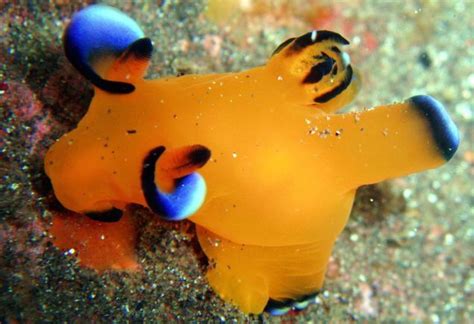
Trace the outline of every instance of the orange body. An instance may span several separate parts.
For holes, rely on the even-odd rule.
[[[239,306],[246,313],[261,313],[270,298],[279,301],[298,298],[313,293],[321,288],[327,263],[334,243],[347,221],[358,186],[439,166],[446,161],[436,141],[429,120],[410,102],[388,105],[356,113],[339,114],[333,113],[350,101],[357,92],[357,85],[355,81],[334,99],[324,103],[314,103],[313,98],[328,91],[342,81],[345,64],[342,56],[332,55],[340,71],[315,83],[302,82],[320,54],[336,44],[329,39],[295,51],[290,44],[274,55],[265,66],[237,73],[206,75],[193,75],[155,80],[143,80],[139,62],[124,62],[129,70],[119,66],[110,68],[107,77],[113,80],[126,80],[135,86],[133,93],[116,95],[97,89],[89,110],[76,129],[63,137],[49,150],[45,159],[46,172],[52,181],[56,195],[66,208],[80,213],[107,210],[113,208],[124,209],[129,202],[147,206],[140,181],[144,158],[150,150],[161,144],[170,151],[197,144],[206,146],[212,153],[211,158],[199,172],[206,181],[207,193],[203,206],[189,219],[197,224],[199,241],[214,266],[207,272],[210,283],[223,298]],[[156,174],[157,184],[171,192],[175,175]],[[159,168],[165,171],[174,158],[163,159]]]

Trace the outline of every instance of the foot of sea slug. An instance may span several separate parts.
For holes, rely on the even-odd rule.
[[[119,221],[122,217],[123,212],[120,210],[115,208],[111,208],[113,209],[107,211],[101,212],[94,212],[86,213],[84,214],[93,220],[104,222],[108,222],[110,223]]]
[[[269,300],[265,308],[265,312],[269,313],[270,315],[277,316],[285,315],[287,313],[292,310],[297,310],[299,311],[304,309],[311,304],[315,303],[315,299],[319,292],[319,291],[312,294],[306,295],[300,298],[295,300],[291,300],[279,301],[272,299]]]

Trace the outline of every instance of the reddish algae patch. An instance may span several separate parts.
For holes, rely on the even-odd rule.
[[[106,223],[93,220],[84,215],[71,212],[65,214],[59,213],[54,214],[50,232],[53,237],[53,244],[61,250],[65,251],[69,254],[77,254],[80,265],[100,271],[109,269],[135,271],[139,269],[136,257],[135,249],[136,243],[136,229],[132,219],[129,213],[125,212],[121,220],[113,223]]]

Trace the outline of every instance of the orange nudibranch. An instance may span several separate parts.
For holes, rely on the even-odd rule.
[[[66,208],[102,221],[118,221],[126,205],[132,203],[144,205],[165,219],[177,220],[188,218],[196,224],[199,242],[214,266],[208,270],[209,283],[222,298],[237,305],[243,312],[282,314],[293,308],[303,309],[322,287],[326,268],[333,244],[347,222],[356,190],[360,186],[441,166],[453,156],[459,144],[458,131],[441,103],[428,96],[417,96],[400,103],[385,105],[355,113],[335,113],[353,99],[359,89],[359,78],[343,48],[350,43],[340,35],[329,31],[315,31],[288,40],[278,47],[265,65],[241,72],[221,74],[191,75],[150,80],[143,79],[153,48],[134,21],[117,10],[103,5],[93,5],[74,15],[64,37],[66,55],[74,66],[95,85],[95,94],[88,111],[75,130],[65,135],[49,149],[45,159],[45,168],[58,199]]]

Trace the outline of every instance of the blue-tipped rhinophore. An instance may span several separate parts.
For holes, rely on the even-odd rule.
[[[144,161],[141,179],[142,189],[148,206],[152,211],[169,220],[181,220],[186,218],[195,213],[203,203],[206,195],[206,186],[205,181],[202,176],[195,172],[176,180],[175,189],[172,193],[165,193],[160,191],[155,182],[155,173],[156,163],[165,150],[164,146],[160,146],[150,151]]]
[[[104,5],[91,5],[75,14],[65,32],[63,41],[66,56],[76,69],[80,72],[96,86],[109,92],[116,93],[129,93],[134,90],[134,86],[130,83],[107,80],[103,79],[93,68],[94,63],[102,58],[111,56],[117,58],[133,43],[144,36],[143,32],[135,21],[125,14],[117,9]]]
[[[434,138],[439,149],[443,156],[447,161],[451,159],[458,147],[460,141],[458,129],[449,116],[442,104],[430,96],[424,95],[410,97],[409,101],[413,107],[419,111],[428,121]]]

